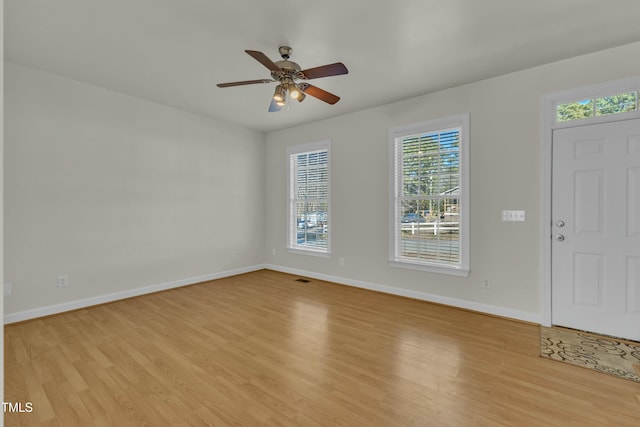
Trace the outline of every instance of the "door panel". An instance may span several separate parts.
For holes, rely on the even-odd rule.
[[[574,215],[575,233],[602,233],[603,229],[603,216],[601,210],[604,201],[603,184],[604,174],[602,170],[575,171],[574,178],[574,204],[575,202]]]
[[[636,315],[640,315],[640,257],[627,257],[627,291],[629,296],[628,301],[628,312]]]
[[[627,235],[630,237],[640,235],[640,168],[628,169],[628,175],[627,184],[628,192],[627,196],[628,202],[628,208]]]
[[[640,119],[555,130],[553,135],[552,242],[552,323],[558,325],[636,340],[640,340]]]
[[[602,293],[603,289],[603,256],[599,254],[574,253],[574,259],[573,296],[575,305],[590,308],[603,308],[603,303]]]

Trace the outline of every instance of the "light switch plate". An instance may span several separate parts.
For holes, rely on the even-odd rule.
[[[526,211],[520,210],[503,210],[502,213],[502,221],[517,222],[525,222],[526,220]]]

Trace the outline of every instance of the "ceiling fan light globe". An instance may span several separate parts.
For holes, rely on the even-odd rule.
[[[283,86],[282,85],[278,85],[275,90],[275,92],[273,98],[277,103],[284,102],[285,96],[285,90]]]

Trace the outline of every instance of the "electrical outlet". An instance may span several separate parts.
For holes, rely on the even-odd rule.
[[[12,285],[10,284],[4,284],[4,291],[3,295],[6,296],[11,296],[12,294]]]
[[[489,280],[487,279],[485,279],[483,283],[483,288],[485,289],[489,289],[491,288],[491,284]]]
[[[60,275],[59,277],[58,275],[57,287],[62,288],[60,287],[65,287],[69,286],[69,279],[67,275]]]
[[[345,260],[342,256],[340,259],[339,257],[339,264],[340,266],[344,266],[345,264]]]
[[[275,257],[276,253],[276,249],[274,248],[272,248],[272,255],[274,255]]]

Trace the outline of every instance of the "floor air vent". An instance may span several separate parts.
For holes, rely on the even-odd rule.
[[[303,278],[299,278],[294,281],[305,283],[309,283],[311,281],[308,279]]]

